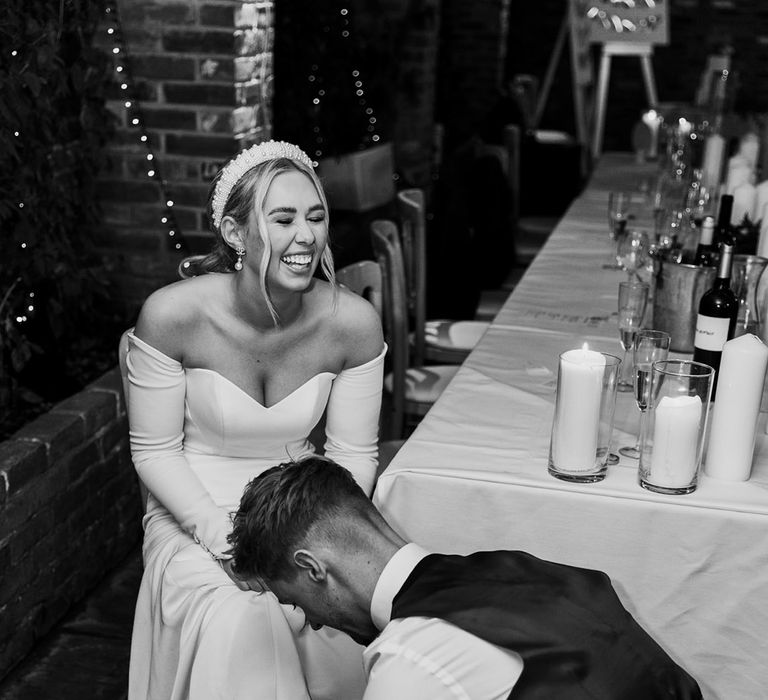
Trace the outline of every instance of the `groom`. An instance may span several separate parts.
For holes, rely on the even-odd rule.
[[[298,462],[276,466],[252,480],[244,492],[230,538],[237,574],[255,587],[265,584],[282,603],[300,606],[312,627],[327,625],[344,631],[366,647],[364,661],[369,680],[364,699],[507,698],[560,700],[602,699],[643,700],[703,697],[695,681],[667,655],[623,607],[605,573],[552,563],[515,551],[478,552],[468,556],[432,554],[404,540],[392,530],[346,469],[327,459],[313,456]]]

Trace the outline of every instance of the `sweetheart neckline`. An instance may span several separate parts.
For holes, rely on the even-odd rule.
[[[280,405],[290,398],[311,382],[324,375],[337,376],[337,373],[326,371],[320,372],[314,375],[290,392],[283,398],[269,406],[266,406],[234,382],[219,372],[213,369],[192,367],[193,368],[184,368],[185,372],[195,371],[208,372],[223,380],[257,405],[265,410],[270,410]]]

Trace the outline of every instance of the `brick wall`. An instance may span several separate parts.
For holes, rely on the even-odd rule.
[[[223,163],[242,146],[271,138],[273,0],[118,0],[117,5],[126,53],[116,57],[116,66],[124,60],[137,91],[134,96],[121,89],[119,72],[109,106],[117,117],[118,127],[108,169],[103,176],[99,193],[105,216],[102,244],[114,262],[114,276],[121,297],[130,307],[138,307],[150,291],[176,278],[176,267],[184,253],[176,248],[180,239],[169,235],[169,227],[161,221],[167,215],[166,200],[157,178],[148,177],[147,147],[139,139],[145,126],[156,171],[164,178],[181,235],[189,252],[207,252],[212,244],[204,212],[211,179]],[[111,48],[111,39],[104,31],[101,43]]]
[[[459,140],[482,128],[484,120],[498,100],[504,77],[504,63],[510,0],[477,0],[470,2],[459,0],[449,0],[443,4],[440,58],[438,118],[445,125],[447,134]]]
[[[62,402],[0,444],[0,632],[0,679],[31,650],[37,640],[136,546],[140,538],[141,507],[137,479],[129,455],[126,418],[118,369],[114,369],[79,393]]]

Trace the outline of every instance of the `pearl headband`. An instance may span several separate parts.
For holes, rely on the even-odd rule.
[[[306,153],[297,146],[288,142],[271,140],[253,146],[243,151],[225,166],[216,184],[212,202],[213,223],[216,228],[220,227],[224,208],[233,188],[248,170],[261,163],[280,158],[288,158],[302,163],[313,169],[313,163]]]

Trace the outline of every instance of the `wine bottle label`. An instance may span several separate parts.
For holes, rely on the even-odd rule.
[[[698,314],[697,318],[694,344],[697,348],[708,351],[722,351],[724,345],[727,339],[730,320],[727,318],[719,318]]]

